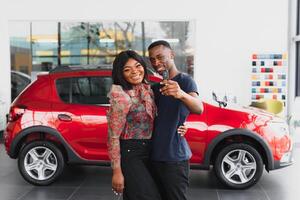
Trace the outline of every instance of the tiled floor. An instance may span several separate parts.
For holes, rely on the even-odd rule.
[[[17,161],[10,159],[6,154],[2,143],[0,146],[0,200],[87,200],[114,200],[118,199],[111,191],[110,183],[111,179],[111,171],[109,167],[89,166],[67,166],[62,177],[55,183],[50,186],[44,187],[39,187],[33,186],[24,181],[17,169]],[[215,176],[212,171],[204,171],[192,170],[190,176],[191,182],[189,192],[189,200],[252,200],[300,200],[300,163],[296,161],[300,161],[300,146],[296,144],[295,153],[295,164],[289,167],[268,173],[264,172],[263,176],[257,185],[247,190],[228,190],[218,183]]]

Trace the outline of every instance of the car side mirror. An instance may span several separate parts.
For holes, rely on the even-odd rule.
[[[213,100],[217,102],[218,102],[218,98],[215,92],[212,92]]]
[[[213,100],[217,102],[219,105],[219,107],[226,107],[227,105],[227,96],[225,95],[223,99],[223,101],[218,100],[218,98],[215,92],[212,92]]]

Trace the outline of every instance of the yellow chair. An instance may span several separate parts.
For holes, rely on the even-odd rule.
[[[283,110],[283,102],[278,100],[270,99],[263,99],[257,102],[252,102],[250,106],[256,107],[262,109],[263,109],[274,114],[278,114],[282,112]]]
[[[268,99],[270,100],[266,100],[266,110],[272,113],[277,114],[281,113],[283,110],[283,102],[278,100]]]

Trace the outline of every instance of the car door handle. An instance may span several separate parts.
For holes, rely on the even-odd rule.
[[[72,120],[71,116],[64,114],[59,114],[58,117],[59,120],[68,122],[71,121],[72,121]]]

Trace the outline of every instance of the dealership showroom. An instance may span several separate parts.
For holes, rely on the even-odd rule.
[[[112,182],[118,161],[111,162],[110,158],[118,156],[119,138],[110,138],[113,125],[108,126],[108,120],[118,123],[123,116],[129,121],[138,120],[133,129],[128,124],[115,131],[120,132],[122,161],[121,173],[134,173],[137,188],[145,188],[150,180],[159,180],[153,169],[159,164],[169,167],[163,174],[173,173],[171,166],[182,166],[183,161],[169,159],[153,161],[141,178],[135,168],[125,167],[126,156],[134,155],[138,145],[123,152],[127,131],[145,126],[143,112],[147,118],[147,129],[152,135],[152,129],[148,119],[154,120],[154,133],[159,132],[159,128],[155,129],[156,125],[163,114],[170,116],[177,110],[182,113],[192,108],[172,97],[162,97],[156,101],[158,110],[149,114],[147,94],[141,94],[142,102],[133,118],[134,112],[125,113],[126,106],[113,104],[121,108],[114,121],[110,112],[113,94],[109,92],[113,83],[111,73],[115,58],[121,51],[132,50],[145,60],[145,69],[150,85],[168,78],[155,71],[155,63],[174,63],[179,71],[195,81],[200,100],[203,106],[202,113],[190,113],[185,119],[186,133],[182,135],[177,128],[181,122],[173,122],[176,126],[173,132],[172,141],[153,139],[149,160],[155,157],[154,152],[168,152],[168,144],[177,145],[180,156],[190,149],[188,186],[185,199],[194,200],[298,200],[300,195],[298,184],[300,174],[300,0],[224,0],[200,1],[154,0],[147,2],[128,0],[99,1],[95,0],[79,1],[61,0],[43,1],[31,0],[26,1],[6,0],[0,2],[0,190],[0,200],[121,200],[125,195],[116,193],[116,187]],[[155,47],[148,48],[150,44],[162,40],[167,41],[170,47],[164,48],[163,53],[153,57]],[[162,186],[169,194],[171,181],[162,178]],[[143,197],[145,190],[134,189],[138,199],[153,199]],[[164,107],[159,105],[163,98],[176,103]],[[185,190],[182,184],[177,184],[176,192]],[[138,144],[149,144],[138,138],[133,137]],[[177,80],[169,70],[170,83]],[[128,99],[138,99],[128,91]],[[122,72],[125,78],[128,62]],[[129,188],[129,178],[125,180],[125,191],[127,182]],[[182,90],[187,87],[178,82]],[[183,104],[180,108],[170,107]],[[154,181],[153,188],[159,185]],[[162,190],[160,196],[167,194]]]

